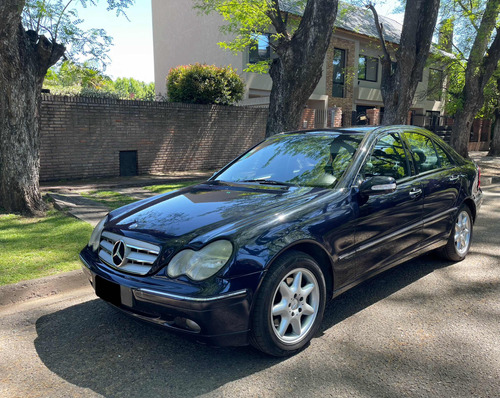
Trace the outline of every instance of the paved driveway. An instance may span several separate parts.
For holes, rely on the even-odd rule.
[[[321,333],[304,352],[287,359],[269,358],[249,348],[211,348],[134,321],[118,313],[95,297],[91,289],[87,287],[45,298],[2,307],[0,311],[0,397],[313,397],[500,397],[500,185],[490,185],[486,191],[486,200],[476,225],[472,251],[465,261],[451,265],[430,255],[408,262],[361,285],[332,301],[327,309]]]

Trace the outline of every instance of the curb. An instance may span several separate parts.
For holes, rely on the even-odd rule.
[[[495,184],[500,183],[500,177],[498,176],[485,176],[481,175],[481,186],[486,186]]]
[[[51,276],[30,280],[8,285],[0,286],[0,307],[14,304],[33,299],[37,299],[66,292],[87,286],[90,286],[87,278],[81,270],[76,270]]]

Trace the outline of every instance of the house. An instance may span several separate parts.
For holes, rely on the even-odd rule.
[[[192,0],[152,0],[155,79],[157,94],[165,94],[166,77],[171,67],[198,62],[223,66],[230,65],[237,70],[246,82],[245,98],[241,105],[263,105],[268,103],[272,82],[269,75],[243,72],[248,63],[256,62],[273,56],[269,43],[269,33],[264,32],[256,37],[257,48],[238,54],[233,54],[219,47],[217,43],[231,39],[220,32],[219,28],[225,21],[215,13],[205,15],[194,9]],[[331,42],[325,58],[322,78],[306,104],[308,108],[325,111],[332,108],[342,108],[342,125],[362,123],[368,110],[377,109],[376,113],[383,112],[383,105],[380,87],[381,81],[381,65],[379,59],[382,53],[372,13],[366,9],[340,4]],[[444,102],[443,89],[445,83],[444,66],[431,56],[417,89],[412,110],[415,124],[424,124],[443,115]],[[380,16],[386,38],[392,51],[397,48],[402,28],[400,23],[384,16]],[[292,7],[286,10],[293,15],[300,15],[302,10]],[[371,118],[375,113],[368,113]]]

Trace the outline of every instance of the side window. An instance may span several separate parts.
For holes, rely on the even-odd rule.
[[[450,167],[454,164],[447,153],[438,145],[440,144],[435,143],[435,146],[438,156],[441,167],[444,168]]]
[[[384,136],[378,140],[361,171],[363,178],[375,176],[389,176],[398,180],[410,175],[407,158],[405,152],[401,139],[397,133],[391,133]]]
[[[405,137],[406,137],[410,146],[413,156],[413,158],[417,166],[418,172],[421,173],[432,170],[439,169],[440,167],[439,159],[434,146],[430,138],[422,134],[416,133],[405,133]]]

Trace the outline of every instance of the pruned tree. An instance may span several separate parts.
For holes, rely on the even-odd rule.
[[[371,3],[367,6],[373,13],[383,52],[381,59],[382,70],[381,91],[384,107],[383,124],[405,124],[414,98],[418,83],[421,79],[431,46],[433,35],[437,20],[441,0],[413,0],[406,2],[402,33],[399,45],[393,57],[384,36],[384,27],[380,22],[375,6]]]
[[[267,32],[270,26],[274,31],[271,37],[270,44],[275,55],[269,66],[269,73],[273,83],[270,96],[269,112],[266,129],[266,136],[298,128],[304,106],[321,78],[324,59],[332,34],[338,7],[338,0],[308,0],[290,1],[268,0],[198,0],[198,6],[205,12],[219,12],[228,23],[221,29],[235,36],[234,40],[222,45],[234,51],[244,51],[254,43],[256,34]]]
[[[16,212],[34,215],[43,213],[44,206],[39,189],[39,150],[40,146],[39,117],[42,84],[48,69],[63,57],[68,47],[75,48],[104,60],[106,47],[109,43],[104,31],[98,32],[94,31],[86,35],[84,31],[78,29],[79,20],[76,11],[69,9],[74,0],[35,1],[15,0],[1,0],[0,5],[0,15],[2,19],[0,26],[0,206],[9,212]],[[108,0],[108,9],[120,12],[131,4],[133,0]],[[76,0],[84,6],[95,5],[98,0]]]
[[[464,2],[455,0],[469,20],[476,34],[473,40],[467,60],[463,90],[459,95],[459,103],[451,135],[451,145],[463,156],[468,156],[468,146],[469,136],[473,120],[478,112],[483,106],[485,97],[484,90],[493,74],[498,67],[500,56],[500,0],[491,0],[475,2]]]

